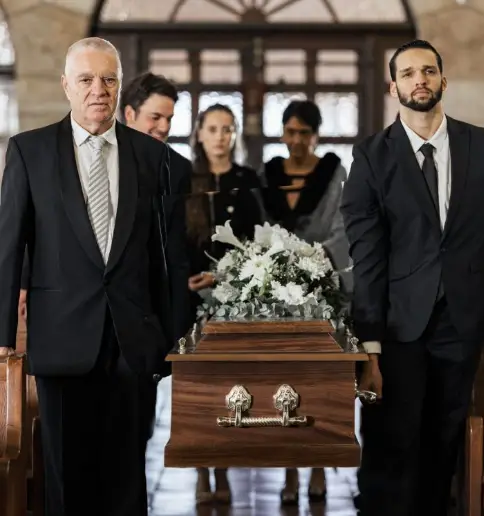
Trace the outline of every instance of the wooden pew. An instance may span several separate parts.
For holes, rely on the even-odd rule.
[[[25,516],[27,511],[27,479],[28,460],[27,443],[31,434],[27,431],[26,406],[25,355],[17,355],[0,360],[0,516]]]
[[[460,497],[458,511],[459,516],[484,516],[484,490],[483,486],[484,464],[484,354],[483,352],[475,380],[470,409],[466,424],[465,441],[463,449],[462,459],[459,464],[457,487]]]
[[[26,442],[28,459],[27,478],[26,477],[29,503],[29,509],[33,516],[44,516],[44,483],[43,464],[41,440],[41,430],[38,406],[38,400],[35,381],[35,378],[31,376],[26,376],[26,427],[30,437]],[[26,354],[26,327],[24,321],[19,317],[16,348],[18,353]]]

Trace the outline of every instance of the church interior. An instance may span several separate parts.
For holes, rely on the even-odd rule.
[[[276,156],[284,156],[287,151],[281,140],[281,115],[292,99],[311,99],[323,114],[315,154],[335,153],[348,173],[351,167],[353,144],[394,122],[399,104],[389,93],[388,60],[399,45],[418,37],[429,41],[441,51],[449,84],[444,101],[446,113],[473,124],[484,126],[484,62],[480,57],[484,47],[484,0],[0,0],[0,182],[8,139],[19,132],[54,123],[67,115],[68,107],[60,82],[66,51],[75,40],[94,35],[112,42],[120,53],[124,83],[147,71],[167,77],[176,85],[179,95],[168,141],[172,148],[190,160],[190,138],[198,113],[216,102],[230,107],[241,130],[247,163],[256,169]],[[196,504],[197,472],[192,468],[173,468],[164,466],[164,448],[170,436],[172,378],[166,377],[158,385],[155,430],[148,444],[146,471],[150,516],[272,516],[279,515],[357,516],[357,468],[325,468],[327,496],[324,502],[309,503],[308,490],[310,469],[299,470],[299,504],[282,504],[280,496],[284,481],[284,468],[228,468],[228,479],[232,495],[229,503]],[[43,516],[42,453],[40,442],[42,423],[38,416],[34,379],[24,374],[25,324],[20,319],[17,340],[18,359],[0,359],[0,516]],[[467,460],[463,459],[456,483],[455,516],[476,516],[484,515],[483,476],[484,438],[484,405],[478,392],[468,421]],[[358,436],[359,404],[355,403],[355,431]]]

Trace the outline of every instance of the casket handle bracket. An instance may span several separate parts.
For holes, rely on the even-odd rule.
[[[252,396],[243,385],[235,385],[226,396],[225,400],[227,409],[233,413],[233,416],[217,418],[217,425],[223,427],[268,427],[281,426],[285,427],[300,426],[308,426],[308,418],[305,416],[293,416],[289,415],[299,406],[299,395],[290,385],[284,384],[279,387],[277,391],[273,396],[273,405],[276,410],[282,414],[278,417],[251,417],[246,414],[252,406]]]
[[[378,398],[376,393],[372,391],[366,390],[359,390],[357,380],[355,380],[355,397],[359,398],[362,403],[369,404],[375,404]]]

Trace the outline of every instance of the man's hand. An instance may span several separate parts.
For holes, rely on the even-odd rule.
[[[209,288],[213,286],[215,282],[215,278],[213,274],[205,272],[192,276],[189,279],[188,286],[191,291],[197,292],[206,288]]]
[[[382,389],[383,383],[378,361],[379,355],[377,354],[369,354],[369,361],[363,364],[363,372],[360,381],[358,389],[361,391],[369,391],[374,392],[377,396],[377,400],[380,400],[382,397]]]
[[[0,347],[0,359],[10,356],[14,355],[15,352],[14,349],[7,347]]]
[[[27,290],[23,289],[20,290],[18,309],[18,314],[19,318],[22,318],[26,323],[27,315]]]

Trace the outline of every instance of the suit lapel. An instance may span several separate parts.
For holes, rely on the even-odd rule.
[[[81,245],[88,256],[98,267],[104,268],[103,260],[96,241],[88,215],[86,205],[83,194],[74,152],[74,146],[70,116],[69,114],[59,125],[58,142],[59,170],[62,199],[65,211],[74,231],[78,238]]]
[[[469,164],[469,149],[470,139],[467,131],[464,125],[460,124],[452,118],[447,117],[451,162],[451,192],[446,222],[443,237],[444,239],[448,234],[450,229],[456,218],[461,201],[463,197],[467,179]]]
[[[422,208],[433,224],[440,229],[440,218],[435,206],[424,177],[409,139],[402,124],[399,119],[393,124],[390,130],[389,137],[389,143],[395,151],[398,166],[400,167],[405,177],[406,184],[410,187]]]
[[[119,194],[117,211],[112,245],[107,264],[106,273],[113,268],[121,257],[131,233],[135,219],[138,195],[138,184],[137,177],[138,169],[133,147],[130,140],[126,134],[125,127],[118,123],[116,125],[116,134],[118,143],[119,165]]]

